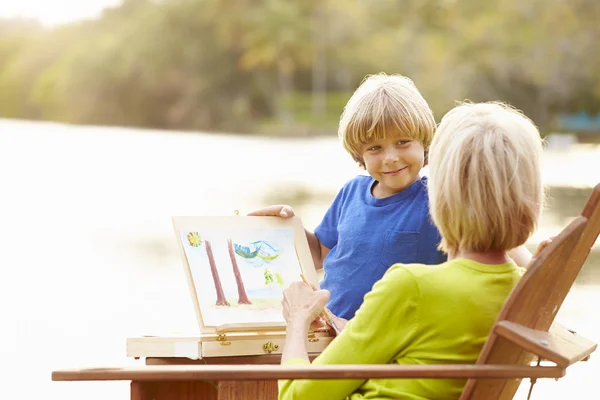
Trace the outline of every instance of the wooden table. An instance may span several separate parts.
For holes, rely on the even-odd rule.
[[[268,400],[277,399],[278,393],[277,380],[236,380],[202,381],[153,382],[137,381],[132,381],[132,400],[156,399],[157,400],[170,398],[185,399],[216,399],[220,400],[239,399],[245,399]],[[271,355],[224,357],[213,357],[205,359],[195,360],[187,358],[167,358],[149,357],[145,359],[146,365],[153,366],[217,365],[226,365],[247,366],[248,371],[252,371],[253,367],[257,365],[279,365],[281,361],[281,354],[269,354]],[[161,397],[163,392],[171,393],[173,397]],[[319,354],[309,354],[311,362]],[[195,393],[191,398],[190,393]]]
[[[275,400],[278,396],[277,380],[241,381],[236,380],[230,381],[226,380],[212,381],[187,381],[132,381],[131,388],[131,400],[140,400],[153,399],[157,400],[168,399],[179,399],[190,400],[195,399],[225,400],[242,399]],[[216,365],[246,365],[250,371],[254,365],[278,365],[281,361],[281,354],[269,355],[230,357],[213,357],[209,359],[194,360],[186,358],[162,358],[150,357],[146,358],[146,365],[153,366]]]

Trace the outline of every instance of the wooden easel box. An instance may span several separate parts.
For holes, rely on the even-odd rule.
[[[285,345],[285,323],[233,324],[218,326],[208,326],[204,323],[191,270],[183,246],[180,241],[180,231],[195,231],[198,227],[215,226],[233,229],[256,228],[292,228],[294,235],[294,245],[302,272],[308,281],[317,284],[318,280],[302,222],[298,217],[287,218],[269,217],[225,216],[227,217],[172,217],[177,242],[180,246],[183,264],[199,327],[199,333],[187,335],[173,335],[157,336],[149,335],[127,338],[127,356],[137,358],[159,357],[172,358],[207,359],[213,357],[252,356],[271,354],[281,354]],[[328,328],[308,332],[308,353],[319,354],[335,337]]]
[[[192,335],[148,336],[132,337],[127,339],[127,357],[142,358],[152,357],[202,359],[207,359],[213,357],[244,356],[253,356],[273,354],[281,354],[285,345],[285,331],[280,332],[238,332],[226,334],[214,334]],[[308,353],[320,354],[333,339],[329,330],[310,332],[308,336]]]

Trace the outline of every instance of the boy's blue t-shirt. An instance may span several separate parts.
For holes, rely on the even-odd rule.
[[[330,249],[323,264],[325,274],[320,288],[329,290],[331,294],[327,307],[337,316],[350,320],[362,303],[364,296],[383,275],[389,267],[396,263],[417,263],[433,265],[447,261],[447,255],[436,248],[442,239],[429,214],[429,202],[426,184],[427,178],[423,177],[401,192],[385,198],[375,198],[370,191],[375,181],[372,177],[360,175],[347,182],[337,195],[319,225],[314,231],[321,244]]]

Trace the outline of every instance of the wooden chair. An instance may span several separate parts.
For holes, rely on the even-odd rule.
[[[495,324],[476,364],[470,365],[349,365],[305,366],[247,365],[152,365],[133,368],[108,368],[53,371],[52,379],[56,381],[111,380],[131,380],[131,399],[148,399],[275,399],[277,395],[276,379],[287,379],[449,378],[468,379],[461,400],[476,400],[512,399],[522,378],[559,378],[565,375],[567,367],[588,357],[597,348],[595,344],[553,322],[555,317],[580,270],[600,231],[600,186],[598,184],[588,200],[581,215],[573,220],[535,259],[509,296]],[[535,358],[551,361],[553,366],[530,365]]]
[[[583,265],[600,232],[600,183],[594,189],[587,201],[581,214],[569,227],[577,225],[579,220],[585,218],[587,223],[573,250],[564,262],[558,257],[552,260],[552,251],[546,251],[533,263],[514,289],[504,306],[476,364],[496,364],[527,365],[536,357],[554,362],[557,366],[565,368],[578,361],[585,359],[596,348],[595,344],[587,342],[558,324],[553,325],[554,319]],[[512,399],[520,384],[520,380],[469,380],[460,399]]]

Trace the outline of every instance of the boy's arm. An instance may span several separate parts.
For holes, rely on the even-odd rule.
[[[547,239],[543,240],[538,246],[534,255],[523,245],[520,246],[507,252],[508,256],[520,267],[527,269],[529,265],[534,258],[538,257],[541,251],[551,242],[554,236]]]
[[[319,269],[323,268],[323,262],[325,258],[328,254],[330,250],[330,249],[325,246],[322,243],[320,246],[321,253],[321,257],[320,261],[321,261],[320,267],[316,268]]]
[[[523,245],[518,247],[511,250],[507,252],[508,255],[519,267],[527,269],[530,262],[533,256],[529,250]]]
[[[329,252],[331,250],[322,244],[314,233],[305,229],[305,231],[313,260],[314,265],[316,270],[319,270],[323,268],[323,261]]]

